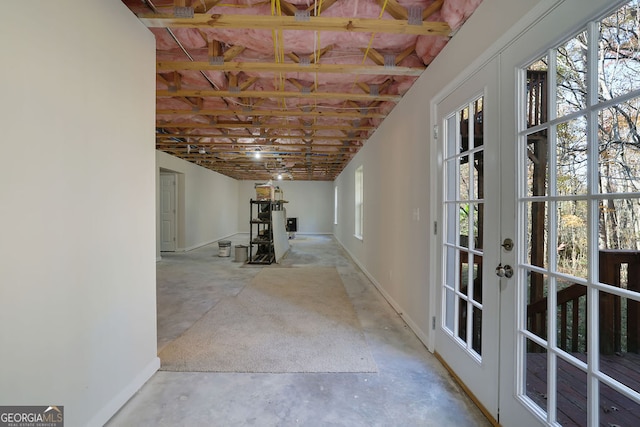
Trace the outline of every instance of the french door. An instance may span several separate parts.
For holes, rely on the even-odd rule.
[[[491,61],[439,103],[436,110],[440,136],[441,229],[438,324],[435,349],[490,415],[506,426],[564,425],[569,426],[640,425],[640,37],[640,1],[567,0],[554,4],[539,20]]]
[[[508,262],[514,266],[514,279],[502,294],[501,364],[506,372],[500,379],[500,421],[505,425],[522,424],[522,408],[530,419],[525,425],[541,424],[575,426],[640,425],[640,130],[640,20],[639,1],[613,2],[565,0],[504,52],[501,73],[505,87],[503,103],[515,101],[516,108],[503,109],[503,140],[501,144],[503,184],[502,232],[513,234],[516,245]]]
[[[500,166],[498,159],[497,61],[493,61],[437,104],[439,143],[443,161],[440,167],[442,207],[438,223],[442,224],[440,254],[441,263],[439,295],[438,325],[435,346],[437,352],[493,417],[497,419],[498,403],[499,337],[499,279],[494,272],[499,263],[500,187]]]

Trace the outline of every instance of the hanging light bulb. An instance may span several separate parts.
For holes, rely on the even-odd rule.
[[[278,180],[282,180],[282,174],[278,174],[277,177]]]
[[[260,149],[256,149],[254,156],[256,159],[260,159],[261,158],[261,154]]]

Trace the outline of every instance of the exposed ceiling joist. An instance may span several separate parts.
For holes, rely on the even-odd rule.
[[[309,92],[311,93],[296,92],[276,91],[246,91],[238,92],[219,90],[181,90],[177,91],[165,90],[157,90],[155,94],[159,97],[227,97],[236,98],[234,97],[254,98],[297,98],[320,99],[332,99],[362,101],[380,101],[399,102],[402,95],[385,95],[381,94],[376,96],[358,93]]]
[[[163,141],[174,138],[193,139],[256,139],[261,139],[260,135],[252,134],[248,134],[230,133],[225,135],[217,134],[199,134],[177,133],[167,133],[165,134],[157,134],[155,138],[159,141]],[[318,136],[316,137],[305,137],[305,139],[311,142],[320,141],[342,141],[346,140],[353,141],[365,141],[369,136],[356,136],[349,138],[342,136]],[[290,140],[295,141],[299,141],[302,139],[300,135],[278,135],[276,140],[283,141]]]
[[[285,111],[273,110],[254,110],[232,109],[223,110],[219,109],[202,109],[195,112],[192,110],[168,109],[157,109],[155,114],[162,115],[187,115],[191,116],[195,115],[212,116],[227,116],[231,115],[238,116],[254,116],[277,117],[328,117],[349,119],[352,118],[384,118],[384,115],[380,113],[368,112],[364,114],[361,113],[358,105],[356,104],[353,111],[336,112],[334,111],[301,111],[289,110]]]
[[[308,21],[298,21],[295,17],[289,16],[243,15],[195,14],[193,18],[178,18],[172,15],[164,14],[149,14],[138,17],[147,27],[154,28],[244,29],[281,30],[353,32],[400,34],[421,35],[436,35],[447,36],[451,33],[451,29],[447,23],[436,21],[423,21],[421,25],[410,24],[406,21],[383,19],[324,17],[310,17]]]
[[[157,61],[157,71],[189,70],[194,71],[202,71],[202,70],[227,72],[231,71],[288,73],[289,72],[329,73],[359,75],[384,75],[407,76],[419,76],[424,71],[425,67],[402,67],[398,66],[390,67],[384,67],[384,57],[376,52],[374,53],[370,49],[369,56],[373,59],[376,54],[374,61],[380,65],[375,66],[369,65],[335,64],[316,64],[302,65],[295,63],[238,62],[225,62],[221,65],[214,65],[208,62],[184,61]]]
[[[156,149],[236,179],[268,180],[281,173],[293,180],[334,180],[366,142],[416,79],[425,77],[423,72],[447,41],[458,28],[477,6],[477,2],[465,0],[177,0],[122,0],[154,33],[156,40]],[[262,162],[252,156],[257,148],[263,155]]]
[[[250,122],[222,123],[209,124],[205,123],[165,123],[159,122],[155,125],[158,127],[177,129],[259,129],[267,130],[272,129],[301,130],[339,130],[364,131],[374,130],[374,126],[328,125],[310,125],[302,128],[299,124],[294,125],[290,124],[259,124],[255,125]]]

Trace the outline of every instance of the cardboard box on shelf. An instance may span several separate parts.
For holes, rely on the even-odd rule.
[[[259,200],[274,200],[275,196],[275,188],[271,185],[257,184],[255,185],[256,193],[256,199]]]

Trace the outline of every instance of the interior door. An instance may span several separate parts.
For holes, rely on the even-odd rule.
[[[497,419],[498,411],[499,339],[499,279],[494,272],[499,263],[500,185],[500,165],[498,159],[497,61],[492,61],[445,98],[437,104],[438,133],[442,163],[439,167],[442,203],[438,223],[442,224],[440,252],[439,257],[441,261],[438,316],[435,351],[491,415]]]
[[[160,207],[161,251],[176,251],[176,245],[176,174],[160,174]]]

